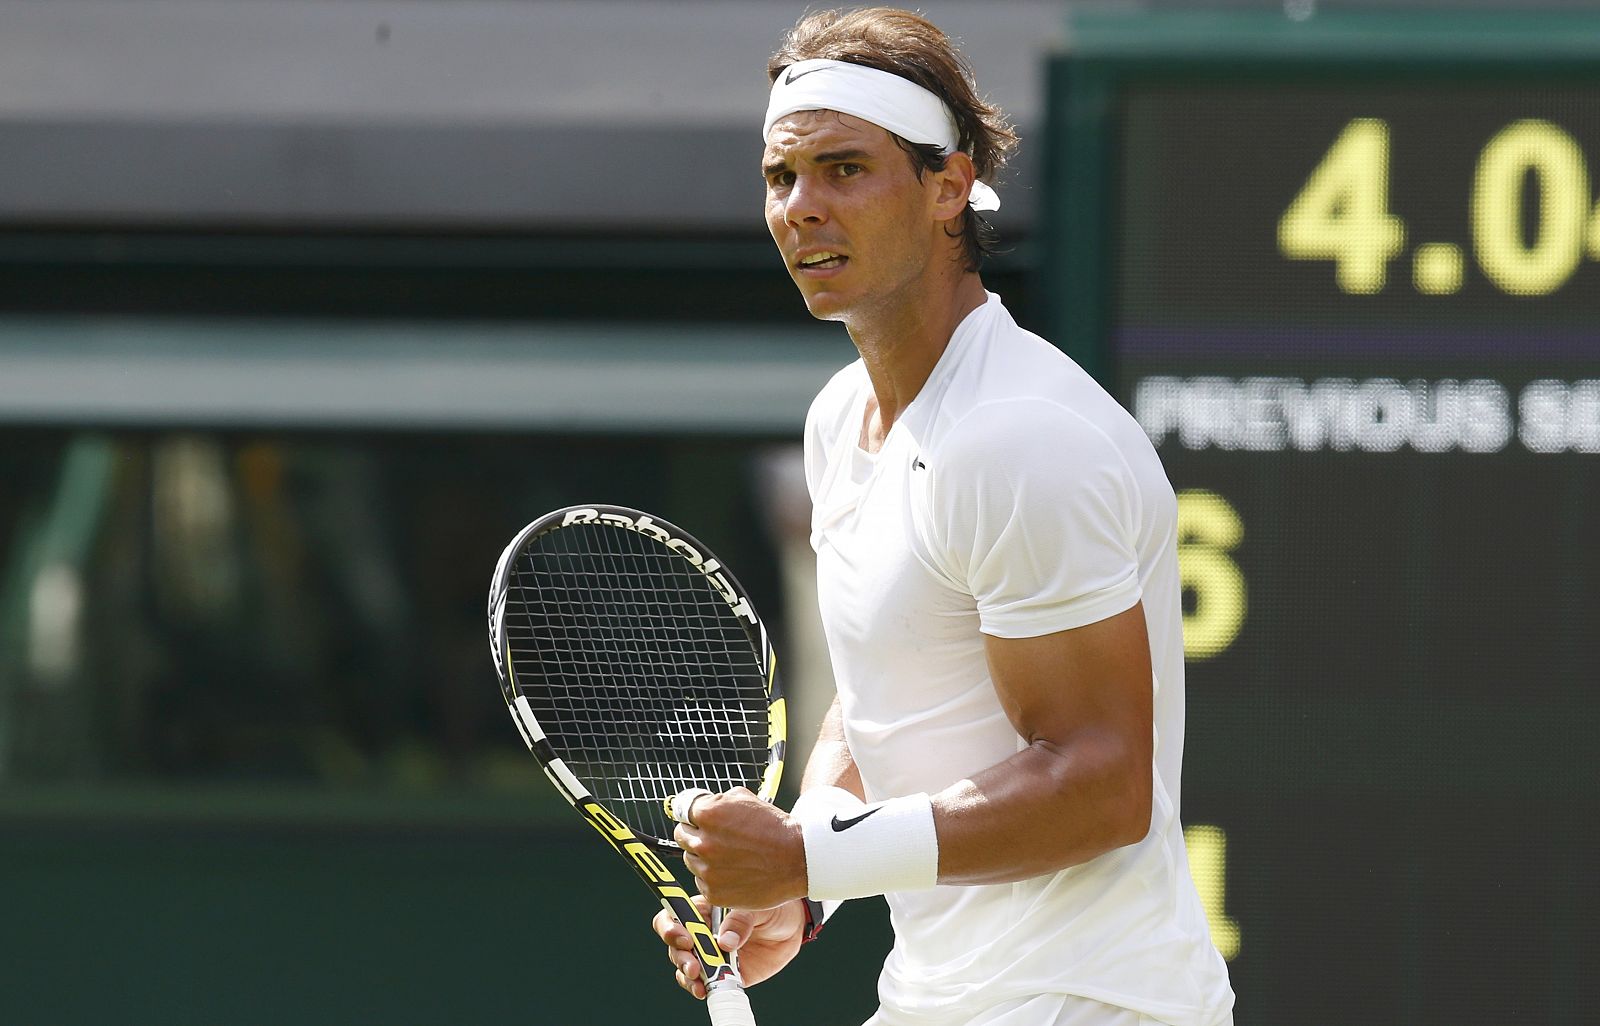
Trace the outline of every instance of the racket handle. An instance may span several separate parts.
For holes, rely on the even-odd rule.
[[[734,985],[723,987],[707,994],[707,1006],[711,1022],[715,1026],[756,1026],[749,1000],[743,988]]]

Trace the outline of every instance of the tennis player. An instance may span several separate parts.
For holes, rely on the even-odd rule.
[[[999,206],[991,184],[1016,142],[1001,113],[976,95],[964,60],[935,26],[908,11],[876,9],[805,16],[772,59],[763,161],[768,229],[813,316],[843,322],[860,353],[813,401],[804,437],[821,610],[838,690],[789,815],[741,789],[698,800],[677,835],[703,897],[731,912],[719,938],[753,984],[784,968],[841,899],[885,894],[896,938],[879,980],[880,1007],[867,1026],[1214,1026],[1232,1022],[1233,994],[1190,877],[1178,813],[1184,717],[1184,673],[1174,493],[1144,432],[1106,392],[1055,347],[1019,327],[977,273],[987,241],[980,213]],[[705,994],[686,933],[664,912],[653,923],[689,992]]]

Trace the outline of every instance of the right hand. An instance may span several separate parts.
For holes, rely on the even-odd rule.
[[[725,951],[738,951],[740,976],[748,987],[774,975],[793,959],[801,946],[805,923],[804,902],[794,900],[766,910],[730,910],[723,919],[717,941]],[[704,999],[707,993],[689,932],[664,908],[651,920],[654,931],[667,946],[669,959],[675,967],[677,984],[698,999]],[[692,899],[703,916],[709,917],[709,905],[704,897],[696,894]]]

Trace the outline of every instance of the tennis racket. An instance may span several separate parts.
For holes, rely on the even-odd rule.
[[[488,601],[491,649],[502,692],[515,725],[556,789],[636,872],[693,938],[714,1026],[755,1026],[735,961],[715,943],[721,911],[703,918],[661,856],[683,854],[672,838],[671,798],[698,787],[717,793],[742,784],[770,802],[777,790],[784,762],[786,714],[768,635],[747,594],[721,562],[687,532],[654,516],[624,507],[593,505],[557,509],[523,528],[505,549],[494,572]]]

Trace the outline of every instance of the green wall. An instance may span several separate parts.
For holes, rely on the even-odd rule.
[[[154,1023],[301,1024],[494,1022],[586,1026],[642,1019],[658,1026],[705,1023],[703,1010],[677,987],[649,924],[651,901],[624,864],[601,848],[576,819],[529,825],[437,822],[411,826],[358,811],[349,816],[285,817],[273,822],[147,818],[119,824],[104,817],[0,817],[0,1006],[8,1023]],[[881,902],[847,907],[788,973],[755,989],[752,997],[764,1024],[856,1024],[873,1011],[876,971],[890,940]]]

